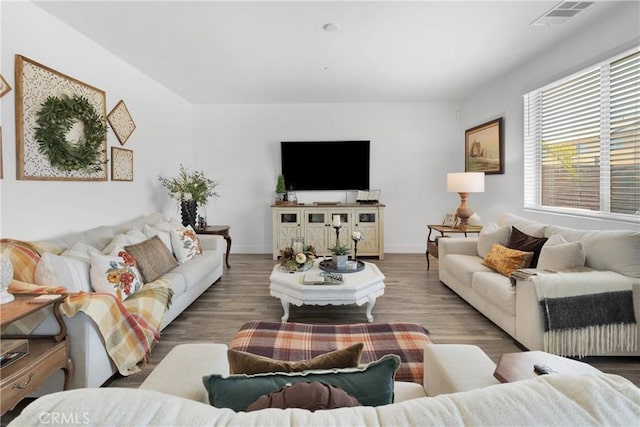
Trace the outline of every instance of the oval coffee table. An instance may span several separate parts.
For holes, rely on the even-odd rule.
[[[284,312],[281,321],[287,323],[289,316],[289,304],[298,306],[307,305],[347,305],[354,304],[361,306],[367,303],[366,317],[369,322],[373,322],[372,310],[377,298],[384,294],[384,276],[375,264],[365,262],[364,270],[353,273],[343,273],[343,284],[318,284],[304,285],[303,280],[306,273],[315,273],[319,272],[318,260],[315,265],[308,272],[289,272],[282,270],[279,264],[275,266],[270,276],[270,295],[280,299]]]

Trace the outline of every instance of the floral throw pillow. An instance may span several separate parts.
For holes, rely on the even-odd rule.
[[[181,228],[173,227],[171,230],[171,240],[174,254],[179,263],[184,263],[197,256],[202,254],[203,250],[200,242],[195,232],[189,224],[186,228],[180,227]]]
[[[115,294],[123,301],[138,291],[142,287],[143,283],[139,272],[136,266],[136,262],[135,258],[122,249],[116,256],[107,256],[97,253],[91,254],[91,267],[90,272],[91,282],[91,286],[95,292],[101,292]]]

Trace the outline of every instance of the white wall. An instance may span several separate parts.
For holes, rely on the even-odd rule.
[[[462,127],[459,138],[464,139],[464,130],[503,115],[505,126],[505,175],[487,175],[485,193],[470,195],[469,203],[479,214],[483,220],[490,220],[502,211],[508,211],[539,221],[580,228],[638,229],[637,224],[563,216],[536,212],[525,212],[523,208],[523,94],[603,60],[617,53],[638,45],[640,33],[640,19],[637,2],[628,2],[609,16],[598,20],[584,32],[575,33],[568,39],[504,76],[500,76],[480,90],[462,101]],[[553,31],[555,27],[538,27],[536,31]],[[564,25],[572,25],[570,20]]]
[[[2,74],[14,89],[14,54],[20,54],[70,76],[106,91],[106,108],[108,113],[120,99],[124,100],[137,126],[124,148],[134,150],[134,182],[77,182],[16,180],[14,90],[1,99],[1,119],[3,138],[4,179],[0,183],[2,237],[33,239],[52,237],[59,234],[105,224],[112,224],[159,210],[168,215],[177,212],[157,179],[158,174],[175,174],[180,160],[190,165],[192,157],[192,105],[152,80],[109,52],[31,3],[25,2],[2,2],[1,35]],[[110,129],[108,135],[108,152],[110,157],[110,146],[121,146]],[[114,21],[114,32],[119,29]]]
[[[194,109],[194,149],[196,153],[196,166],[209,168],[213,177],[224,182],[221,188],[222,197],[209,205],[207,212],[208,223],[230,224],[234,252],[271,253],[272,231],[270,206],[275,198],[276,177],[280,172],[280,140],[329,140],[362,139],[371,140],[371,188],[381,188],[381,202],[385,204],[385,252],[424,252],[427,224],[440,221],[446,212],[455,210],[459,202],[457,194],[446,193],[446,173],[454,170],[463,151],[456,114],[459,105],[453,102],[433,102],[429,103],[250,105],[199,105]],[[345,201],[345,192],[297,192],[299,202],[328,201]],[[323,170],[309,171],[316,174],[335,174],[349,167],[349,162],[344,159],[336,164],[330,164]]]

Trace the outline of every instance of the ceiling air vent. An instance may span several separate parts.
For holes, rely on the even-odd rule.
[[[530,24],[532,25],[543,26],[562,24],[567,21],[567,20],[593,4],[593,2],[564,1],[557,4],[551,9]]]

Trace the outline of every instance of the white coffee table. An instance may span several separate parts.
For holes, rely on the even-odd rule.
[[[344,305],[355,304],[359,306],[367,303],[366,317],[369,322],[373,322],[372,310],[377,298],[384,294],[384,276],[375,264],[366,263],[362,271],[343,274],[343,284],[302,285],[305,272],[291,273],[283,270],[279,264],[275,266],[270,276],[270,295],[280,299],[284,312],[281,322],[287,322],[289,315],[289,304],[298,306],[307,305]],[[312,269],[319,270],[318,260]]]

